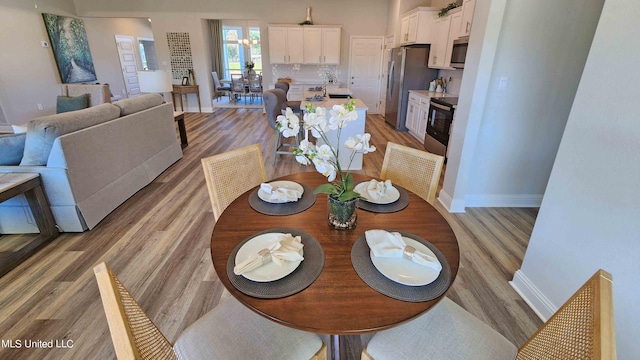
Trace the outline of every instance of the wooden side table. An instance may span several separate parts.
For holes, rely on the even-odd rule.
[[[201,113],[201,105],[199,91],[199,85],[179,85],[173,84],[172,98],[174,105],[174,111],[176,110],[175,95],[179,95],[181,110],[184,111],[183,102],[183,96],[191,93],[195,93],[197,97],[199,109]]]
[[[185,124],[184,119],[184,112],[175,112],[174,110],[174,119],[176,123],[177,121],[179,131],[182,148],[186,147],[188,145],[188,141]]]
[[[14,252],[0,253],[0,276],[5,274],[30,256],[42,247],[58,236],[58,231],[47,199],[43,191],[40,174],[36,173],[0,173],[0,203],[20,194],[24,194],[30,207],[41,235],[19,250]]]

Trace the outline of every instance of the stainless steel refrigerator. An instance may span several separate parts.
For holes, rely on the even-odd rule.
[[[388,75],[385,114],[385,121],[399,131],[407,131],[405,124],[407,109],[409,90],[427,90],[430,82],[437,78],[438,70],[427,68],[429,52],[429,45],[417,45],[419,46],[402,47],[392,49],[390,60],[388,67]]]

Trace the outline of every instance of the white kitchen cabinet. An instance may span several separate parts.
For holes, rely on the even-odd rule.
[[[436,18],[434,21],[433,32],[434,38],[430,48],[428,64],[429,68],[445,68],[448,36],[450,32],[451,16],[446,16],[444,17]]]
[[[428,118],[429,114],[429,104],[430,98],[421,98],[421,102],[416,119],[417,125],[416,123],[417,134],[415,135],[420,142],[424,143]]]
[[[451,21],[450,28],[447,39],[446,48],[445,60],[444,67],[448,68],[451,67],[451,59],[453,48],[453,42],[459,38],[459,30],[461,25],[462,17],[462,12],[458,12],[451,15]]]
[[[411,134],[415,136],[418,134],[418,120],[417,118],[420,106],[418,96],[410,93],[407,108],[407,113],[405,121],[405,125]]]
[[[341,29],[334,27],[319,27],[305,26],[303,31],[304,35],[303,56],[305,64],[340,64],[340,45]]]
[[[432,39],[434,16],[438,14],[439,9],[430,7],[419,7],[403,14],[401,25],[401,36],[400,41],[402,45],[411,44],[432,44]]]
[[[270,62],[272,64],[299,64],[304,62],[303,53],[303,47],[304,41],[302,28],[298,26],[294,27],[268,27]]]
[[[470,34],[473,18],[474,8],[475,10],[475,4],[476,0],[464,0],[462,8],[463,8],[461,22],[459,30],[459,37],[469,36]]]
[[[410,90],[409,95],[407,113],[405,121],[405,125],[409,131],[410,134],[423,143],[425,138],[430,102],[430,97],[425,95],[423,90],[422,94]]]
[[[287,100],[292,101],[301,101],[303,97],[305,86],[304,84],[290,84],[290,87],[288,92],[287,93]]]

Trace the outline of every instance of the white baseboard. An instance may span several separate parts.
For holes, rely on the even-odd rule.
[[[0,126],[0,132],[6,133],[4,132],[13,133],[13,128],[9,125],[5,126],[4,125]]]
[[[465,213],[465,206],[464,201],[458,200],[453,200],[451,196],[446,192],[442,188],[437,199],[445,208],[449,213]]]
[[[517,270],[512,281],[508,282],[536,314],[539,318],[545,322],[556,312],[558,308],[554,306],[551,302],[527,277],[521,270]]]
[[[466,206],[469,207],[540,207],[543,196],[542,194],[525,194],[521,195],[467,195],[465,198]]]

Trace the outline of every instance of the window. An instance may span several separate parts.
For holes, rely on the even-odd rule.
[[[244,74],[245,62],[250,60],[254,62],[254,66],[253,70],[257,73],[262,72],[262,63],[260,37],[260,31],[259,27],[250,27],[246,25],[236,24],[223,24],[223,29],[222,33],[223,39],[223,78],[230,79],[232,74]],[[245,33],[249,35],[247,39]]]

